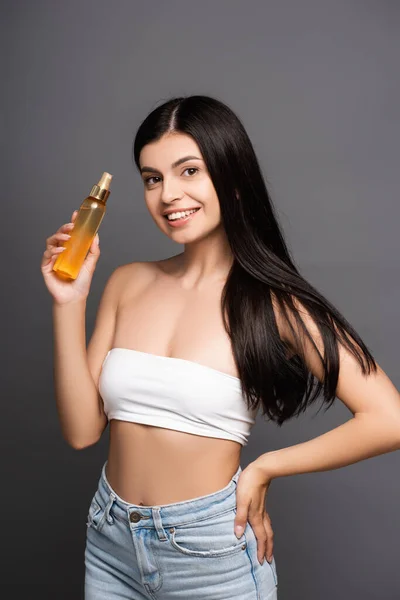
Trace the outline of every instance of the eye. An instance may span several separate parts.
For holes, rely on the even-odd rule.
[[[157,177],[152,176],[154,177],[149,177],[144,179],[145,183],[149,184],[151,179],[159,179],[159,177],[155,176]]]
[[[183,172],[190,170],[193,171],[197,172],[200,169],[193,167],[188,167],[190,168],[186,168]]]
[[[146,184],[151,185],[155,183],[150,181],[153,179],[160,179],[160,178],[156,176],[152,176],[150,177],[144,179],[144,180]],[[195,173],[194,174],[199,171],[199,168],[193,167],[188,167],[182,172],[184,173],[187,171],[195,171]]]

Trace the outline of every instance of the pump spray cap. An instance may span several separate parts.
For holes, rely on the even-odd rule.
[[[110,194],[110,190],[109,190],[111,182],[113,176],[107,172],[104,172],[98,183],[92,187],[91,191],[89,195],[101,201],[106,202]]]

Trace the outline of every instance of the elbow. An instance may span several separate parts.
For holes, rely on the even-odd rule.
[[[70,448],[72,448],[76,450],[81,450],[92,444],[83,444],[79,441],[68,436],[63,432],[63,438]]]
[[[385,416],[385,421],[387,428],[387,436],[388,440],[392,442],[391,447],[390,445],[391,450],[400,450],[400,420],[398,416],[394,418],[389,418],[388,420]]]
[[[108,424],[108,419],[104,414],[101,419],[100,425],[96,429],[92,428],[92,435],[84,440],[82,440],[82,437],[79,439],[64,436],[64,438],[69,445],[71,447],[76,450],[82,450],[94,445],[98,443],[102,436],[102,435]]]
[[[396,413],[396,415],[379,412],[368,413],[356,412],[354,418],[365,420],[365,425],[370,433],[373,440],[379,445],[387,449],[383,451],[389,452],[397,450],[400,450],[400,417]]]
[[[69,444],[73,449],[78,450],[82,450],[94,445],[98,442],[98,439],[96,439],[96,440],[84,443],[76,441],[70,441]]]
[[[79,443],[78,443],[74,440],[72,440],[64,438],[67,443],[69,447],[75,450],[82,450],[85,446]]]
[[[388,430],[391,434],[393,438],[393,441],[394,449],[400,450],[400,418],[398,417],[390,421],[390,427],[388,424]]]
[[[82,450],[96,444],[98,441],[98,439],[84,442],[81,440],[72,439],[65,436],[64,435],[64,439],[70,448],[72,448],[75,450]]]
[[[400,450],[400,432],[395,439],[393,446],[394,446],[394,450]]]

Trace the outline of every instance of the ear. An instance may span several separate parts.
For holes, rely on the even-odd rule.
[[[235,195],[237,199],[239,199],[239,195],[237,190],[235,188]]]

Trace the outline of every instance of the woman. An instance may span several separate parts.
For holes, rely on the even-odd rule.
[[[237,116],[223,103],[207,96],[176,97],[155,109],[142,123],[134,140],[133,157],[143,180],[145,203],[157,227],[172,240],[184,246],[184,251],[167,259],[121,265],[110,276],[100,302],[93,335],[85,348],[85,304],[100,251],[97,235],[76,281],[61,281],[51,269],[75,217],[49,238],[40,268],[53,299],[56,398],[63,436],[76,449],[96,443],[110,422],[109,454],[88,512],[85,558],[85,600],[116,598],[277,599],[277,571],[273,553],[273,532],[265,504],[266,493],[273,477],[332,468],[400,448],[400,404],[397,390],[376,362],[357,333],[333,305],[302,277],[292,260],[284,240],[249,137]],[[258,410],[280,425],[305,410],[321,393],[329,408],[337,395],[357,418],[314,440],[260,456],[243,471],[240,465],[241,448],[246,445]],[[245,528],[234,533],[234,525]]]

